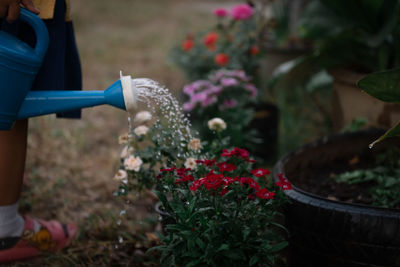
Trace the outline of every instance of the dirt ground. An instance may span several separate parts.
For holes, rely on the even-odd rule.
[[[115,265],[136,266],[144,265],[143,254],[146,247],[154,245],[157,239],[153,233],[157,223],[157,216],[152,213],[152,205],[154,201],[150,194],[144,194],[131,199],[131,205],[113,195],[119,184],[112,179],[119,165],[119,156],[121,148],[117,137],[127,131],[127,117],[125,112],[106,106],[84,109],[82,120],[55,119],[54,115],[30,119],[29,144],[24,191],[20,204],[21,212],[47,219],[56,218],[64,222],[75,221],[79,226],[80,230],[77,238],[68,249],[56,254],[48,255],[32,261],[13,264],[13,266],[105,266]],[[178,0],[163,1],[159,0],[136,1],[128,0],[89,0],[83,1],[71,0],[74,23],[83,70],[83,82],[85,90],[104,90],[119,78],[119,70],[134,77],[146,77],[156,80],[165,85],[177,95],[184,82],[182,73],[168,62],[168,54],[171,47],[187,33],[206,28],[216,22],[210,10],[223,4],[230,5],[232,1]],[[121,210],[127,210],[127,215],[120,217]],[[121,244],[117,243],[120,236],[126,240]]]

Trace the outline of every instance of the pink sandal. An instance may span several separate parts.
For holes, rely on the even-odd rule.
[[[0,263],[22,260],[38,256],[42,252],[53,252],[58,251],[67,246],[68,246],[77,231],[77,226],[73,224],[64,225],[57,221],[45,221],[28,217],[24,217],[25,221],[25,227],[22,236],[13,247],[4,250],[0,250]]]

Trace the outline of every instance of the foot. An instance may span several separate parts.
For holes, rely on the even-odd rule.
[[[38,256],[42,252],[56,252],[69,245],[72,239],[75,235],[77,231],[77,226],[73,224],[64,225],[57,221],[45,221],[38,219],[34,219],[29,217],[25,217],[25,225],[22,237],[17,240],[14,238],[4,239],[0,239],[0,249],[2,244],[5,246],[7,242],[15,243],[15,245],[8,249],[0,250],[0,263],[22,260]]]

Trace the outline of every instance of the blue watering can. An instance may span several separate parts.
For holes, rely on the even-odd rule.
[[[48,47],[49,40],[47,28],[41,19],[36,15],[22,8],[20,18],[31,26],[35,32],[37,41],[34,49],[15,37],[3,31],[0,31],[0,130],[10,130],[16,120],[54,113],[63,112],[88,107],[106,104],[129,111],[134,110],[136,106],[136,102],[135,91],[132,87],[132,81],[130,76],[123,76],[104,91],[29,91],[40,68]]]

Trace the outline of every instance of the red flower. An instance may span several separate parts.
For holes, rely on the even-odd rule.
[[[287,178],[283,176],[282,172],[280,175],[279,173],[278,179],[279,177],[279,182],[276,182],[275,184],[280,187],[283,189],[281,190],[290,190],[292,189],[292,185],[291,184]]]
[[[203,42],[206,47],[211,50],[214,51],[216,47],[216,44],[219,38],[218,34],[214,32],[210,32],[204,37]]]
[[[182,183],[180,182],[194,181],[194,177],[192,175],[189,175],[185,176],[179,179],[175,180],[175,184]]]
[[[259,52],[260,51],[258,46],[254,45],[250,48],[250,55],[254,55],[253,56],[258,54]]]
[[[215,159],[210,160],[206,159],[202,160],[196,160],[196,163],[202,164],[206,166],[213,166],[216,161]]]
[[[164,168],[160,169],[160,172],[170,172],[176,170],[176,166],[171,167],[173,168]]]
[[[269,192],[266,188],[262,188],[264,189],[261,189],[256,192],[256,196],[262,199],[273,199],[275,194],[274,192]]]
[[[177,175],[181,177],[185,175],[187,171],[192,170],[189,168],[185,169],[187,168],[180,168],[178,169],[177,170]]]
[[[203,181],[204,180],[201,179],[193,181],[192,185],[189,187],[191,191],[197,191],[201,186],[203,183]]]
[[[268,169],[258,168],[259,169],[251,170],[251,172],[252,174],[257,177],[261,177],[271,173]]]
[[[225,149],[223,149],[222,152],[221,156],[224,157],[228,157],[232,156],[232,154],[229,150]]]
[[[219,66],[226,66],[229,62],[229,56],[227,54],[223,53],[220,53],[216,55],[214,61],[215,59],[215,63]]]
[[[219,163],[215,164],[219,167],[219,171],[222,172],[227,172],[235,170],[237,167],[235,165],[224,162]]]
[[[223,187],[221,191],[219,193],[220,196],[222,196],[229,192],[229,191],[227,187]]]
[[[246,177],[242,177],[241,179],[240,177],[240,183],[245,184],[246,184],[250,187],[256,190],[259,190],[260,187],[258,183],[254,179]]]
[[[224,157],[229,157],[234,156],[239,157],[245,159],[249,161],[249,152],[247,150],[239,148],[236,147],[230,151],[223,149],[221,156]]]
[[[193,48],[195,44],[193,40],[191,39],[186,39],[186,40],[182,42],[181,46],[182,50],[187,51],[189,51]]]
[[[221,187],[223,183],[223,182],[222,178],[225,177],[221,174],[219,175],[216,174],[211,175],[213,176],[207,177],[207,178],[204,183],[204,185],[206,188],[207,189],[217,189]]]

